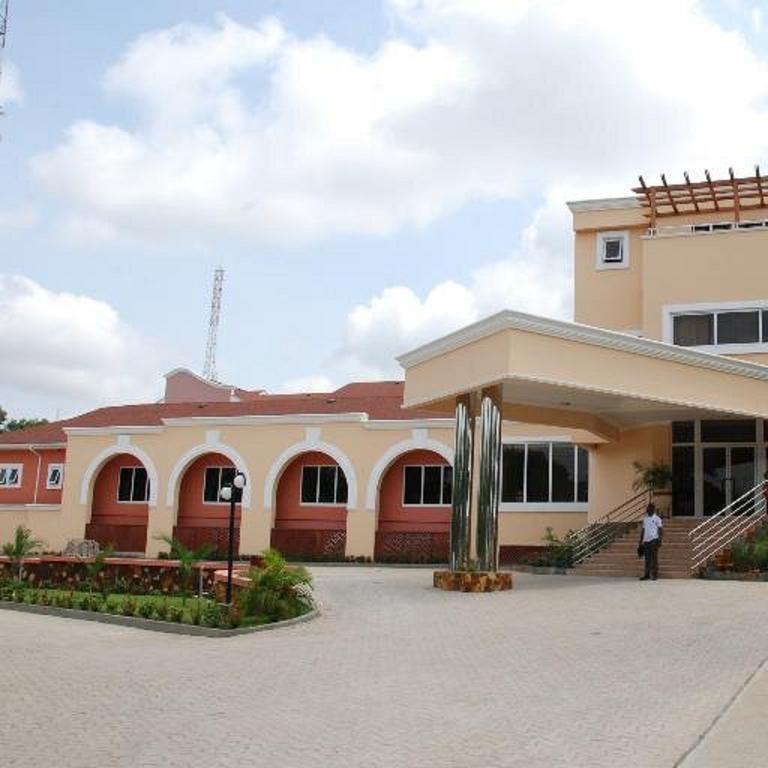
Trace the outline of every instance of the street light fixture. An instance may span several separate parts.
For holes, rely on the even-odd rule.
[[[228,547],[228,570],[225,603],[228,605],[232,605],[232,583],[233,569],[234,547],[234,532],[235,510],[236,496],[235,489],[242,491],[246,484],[246,476],[241,472],[237,472],[234,477],[231,484],[223,486],[220,491],[220,499],[230,502],[229,528]]]

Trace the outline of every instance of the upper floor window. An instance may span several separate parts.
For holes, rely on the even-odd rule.
[[[62,488],[63,480],[63,464],[57,464],[49,464],[47,470],[46,488],[50,490]]]
[[[0,464],[0,488],[16,488],[20,487],[22,482],[23,466],[22,464]]]
[[[629,233],[625,231],[618,232],[601,232],[597,234],[597,244],[596,265],[598,269],[620,269],[629,267]]]
[[[146,468],[138,466],[122,467],[120,470],[117,499],[120,502],[144,502],[148,500],[149,496],[149,481]]]
[[[221,489],[226,486],[231,486],[235,477],[236,471],[235,467],[227,467],[212,466],[206,467],[203,499],[205,503],[225,503],[221,498]],[[233,486],[233,497],[235,502],[240,502],[242,499],[242,489]]]
[[[409,465],[404,467],[403,502],[404,506],[413,506],[417,505],[430,506],[449,505],[452,501],[452,467],[445,465]]]
[[[301,503],[306,504],[347,504],[348,490],[346,478],[342,469],[336,465],[304,465],[302,469],[301,492]]]
[[[543,442],[533,443],[507,444],[503,446],[502,463],[502,483],[501,502],[506,503],[585,503],[588,499],[588,482],[589,456],[587,450],[569,443]]]
[[[768,310],[760,308],[728,309],[688,312],[684,311],[671,313],[673,343],[680,346],[715,346],[757,344],[768,343]]]

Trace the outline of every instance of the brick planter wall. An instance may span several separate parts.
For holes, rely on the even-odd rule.
[[[97,589],[129,591],[137,593],[157,592],[170,594],[181,590],[178,568],[178,561],[167,559],[107,558],[105,567],[99,576]],[[88,588],[86,564],[93,561],[87,559],[59,556],[30,557],[24,561],[25,580],[33,587],[43,585],[65,589]],[[203,575],[203,589],[208,592],[213,588],[213,572],[222,567],[221,562],[202,563]],[[0,580],[16,579],[16,568],[6,557],[0,557]],[[198,585],[198,575],[196,567],[190,588],[196,592]]]

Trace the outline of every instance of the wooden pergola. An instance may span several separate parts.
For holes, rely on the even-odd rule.
[[[708,170],[704,170],[705,180],[692,182],[687,172],[684,173],[685,183],[668,184],[665,174],[661,173],[661,185],[647,185],[643,177],[639,176],[640,186],[632,189],[650,221],[650,227],[655,227],[657,218],[689,214],[716,212],[729,210],[734,212],[735,221],[740,221],[742,211],[759,209],[768,207],[768,177],[762,177],[759,166],[755,165],[755,176],[743,177],[735,177],[733,169],[729,169],[729,178],[725,179],[713,180]]]

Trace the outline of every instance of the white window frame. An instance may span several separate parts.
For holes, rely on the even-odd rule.
[[[548,488],[549,502],[506,502],[500,501],[499,512],[588,512],[589,501],[557,502],[552,502],[552,449],[554,445],[561,446],[571,446],[574,451],[574,500],[578,495],[579,447],[585,448],[567,439],[552,439],[552,437],[544,438],[511,438],[503,440],[502,447],[502,456],[504,447],[508,445],[524,446],[523,479],[523,498],[527,500],[527,479],[528,445],[548,445]],[[503,461],[501,471],[502,475],[501,480],[503,488]]]
[[[424,464],[408,464],[403,466],[402,471],[402,492],[401,496],[402,506],[411,508],[416,507],[452,507],[451,502],[446,503],[442,502],[443,494],[445,468],[452,469],[451,465],[434,463]],[[441,502],[436,504],[426,503],[423,501],[424,497],[425,467],[436,467],[441,469],[440,488],[441,490],[440,494]],[[416,467],[421,469],[421,483],[420,494],[421,502],[417,503],[407,503],[405,500],[405,480],[406,468],[411,468]]]
[[[326,467],[335,469],[334,486],[334,499],[338,498],[338,482],[339,474],[343,473],[343,469],[337,464],[306,464],[302,466],[299,487],[299,502],[301,507],[327,507],[346,508],[349,502],[322,502],[318,501],[312,502],[304,502],[302,497],[304,472],[306,468],[317,468],[318,470],[315,491],[315,498],[319,499],[319,493],[321,469]]]
[[[208,466],[204,467],[203,476],[203,480],[201,492],[201,498],[202,504],[210,506],[223,505],[229,505],[230,501],[221,500],[221,491],[224,486],[222,484],[222,470],[229,469],[237,469],[231,466],[213,465]],[[219,471],[218,478],[218,486],[216,498],[216,501],[209,501],[205,499],[206,481],[207,474],[210,469],[215,469]]]
[[[48,490],[57,490],[63,487],[64,463],[51,463],[47,465],[46,488]],[[59,479],[58,483],[51,483],[51,476],[53,471],[59,471]]]
[[[628,269],[630,266],[630,234],[628,230],[620,231],[608,231],[598,232],[596,236],[596,270],[605,270]],[[622,261],[605,261],[605,240],[622,239]]]
[[[741,354],[768,353],[768,342],[763,342],[763,310],[768,311],[768,299],[756,301],[745,301],[664,305],[662,309],[662,334],[664,342],[674,345],[674,318],[679,315],[706,314],[714,314],[714,332],[715,344],[684,347],[680,348],[690,349],[720,354]],[[758,312],[758,331],[761,341],[757,342],[722,344],[717,344],[717,313],[740,312]]]
[[[16,489],[21,488],[23,481],[23,464],[19,463],[4,463],[0,465],[0,471],[5,470],[6,475],[16,469],[17,475],[17,482],[13,484],[4,483],[0,485],[0,489]]]
[[[150,481],[149,474],[144,466],[136,465],[128,465],[119,467],[118,475],[118,479],[116,491],[116,503],[121,504],[143,504],[148,503],[150,487],[149,488]],[[146,473],[145,499],[141,500],[133,500],[136,470],[143,469]],[[130,495],[132,499],[126,500],[120,500],[119,496],[120,490],[120,481],[122,473],[125,469],[132,470],[131,491]]]

